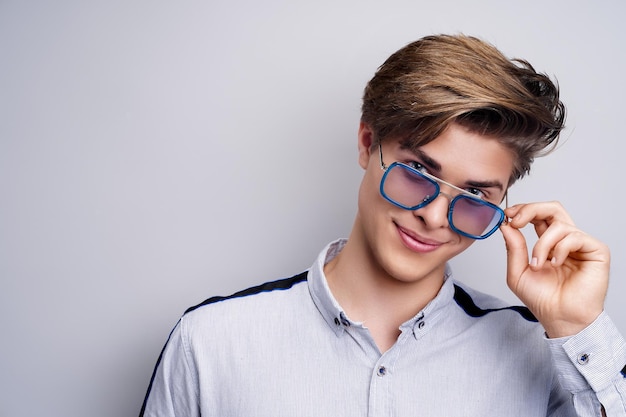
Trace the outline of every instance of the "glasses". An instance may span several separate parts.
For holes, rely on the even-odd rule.
[[[380,191],[383,197],[394,205],[404,209],[413,211],[421,208],[432,202],[441,194],[452,197],[440,191],[440,183],[459,191],[459,194],[451,198],[447,215],[450,228],[457,233],[473,239],[485,239],[497,230],[506,217],[501,208],[469,192],[444,181],[427,173],[422,172],[403,163],[395,162],[388,166],[383,163],[382,147],[379,143],[379,148],[381,168],[384,172],[380,185]]]

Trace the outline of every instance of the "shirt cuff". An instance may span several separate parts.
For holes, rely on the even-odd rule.
[[[582,391],[591,388],[594,392],[599,392],[609,386],[620,373],[626,364],[626,341],[608,315],[603,311],[594,322],[574,336],[552,339],[546,339],[562,384],[565,389],[573,393]]]

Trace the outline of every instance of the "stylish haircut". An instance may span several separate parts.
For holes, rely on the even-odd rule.
[[[493,137],[513,152],[515,159],[514,169],[509,180],[509,186],[528,173],[535,157],[548,153],[555,147],[565,119],[565,107],[559,99],[559,87],[544,74],[537,73],[527,61],[507,58],[494,46],[478,38],[462,35],[439,35],[425,37],[408,45],[391,55],[379,68],[365,88],[362,107],[362,121],[370,126],[377,142],[390,138],[401,140],[403,145],[413,149],[434,140],[452,123],[458,123],[480,134]]]

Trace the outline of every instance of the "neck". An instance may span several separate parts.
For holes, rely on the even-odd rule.
[[[411,280],[402,280],[394,277],[377,263],[374,256],[369,249],[358,244],[363,239],[353,239],[352,235],[341,252],[325,266],[324,271],[331,291],[348,316],[353,320],[363,323],[370,331],[381,352],[385,351],[393,345],[400,333],[399,329],[400,325],[418,314],[437,294],[443,283],[444,267],[427,277],[417,277]]]

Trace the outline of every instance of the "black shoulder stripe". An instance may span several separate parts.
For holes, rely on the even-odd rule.
[[[483,309],[477,306],[469,294],[458,285],[454,285],[455,290],[454,299],[457,304],[471,317],[482,317],[490,313],[505,310],[510,310],[515,311],[521,315],[525,319],[532,322],[539,322],[527,307],[519,306],[512,306],[494,309]]]
[[[307,280],[307,275],[308,271],[305,271],[292,277],[269,282],[240,291],[237,292],[228,296],[218,296],[212,297],[195,306],[191,307],[184,312],[186,314],[200,307],[211,304],[231,299],[244,297],[257,294],[264,292],[269,292],[277,290],[285,290],[290,288],[296,284]]]

